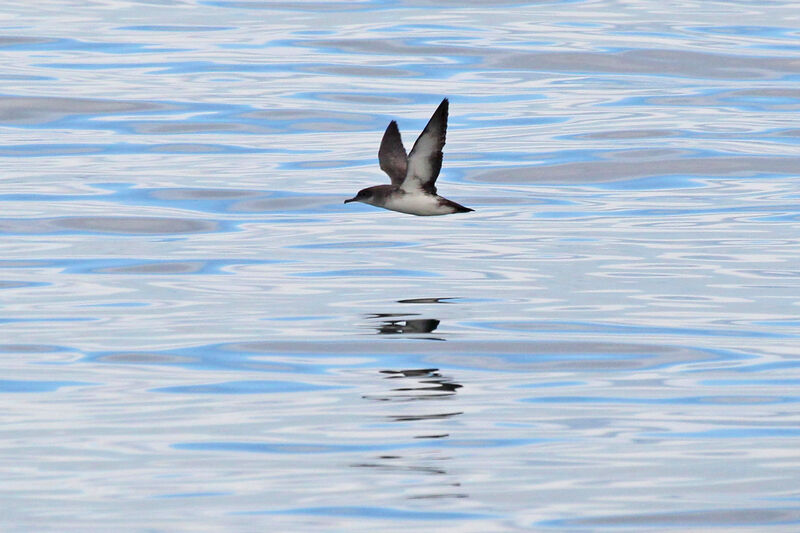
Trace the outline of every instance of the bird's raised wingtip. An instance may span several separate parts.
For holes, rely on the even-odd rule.
[[[443,121],[442,127],[443,131],[446,131],[447,124],[447,120],[449,113],[449,98],[444,98],[436,110],[431,118],[432,121]]]

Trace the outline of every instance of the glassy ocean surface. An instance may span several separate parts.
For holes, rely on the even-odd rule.
[[[45,2],[5,1],[0,9],[0,140],[0,465],[0,518],[3,531],[460,531],[469,532],[687,529],[798,530],[800,518],[800,12],[793,1],[691,1],[429,2],[424,0],[343,2],[53,0]],[[444,217],[415,217],[342,201],[364,187],[389,182],[377,165],[377,148],[388,121],[397,119],[408,150],[443,96],[451,99],[447,147],[438,186],[442,194],[477,211]]]

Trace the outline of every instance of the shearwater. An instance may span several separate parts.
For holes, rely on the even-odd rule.
[[[446,97],[437,108],[407,156],[396,121],[391,121],[384,134],[378,153],[380,168],[389,175],[392,185],[377,185],[360,190],[355,197],[343,202],[360,202],[394,211],[421,216],[430,216],[469,212],[473,210],[438,195],[435,183],[441,169],[446,135],[449,102]]]

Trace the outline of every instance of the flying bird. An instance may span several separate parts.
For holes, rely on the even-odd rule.
[[[443,157],[442,150],[445,144],[449,103],[446,97],[438,107],[415,143],[409,155],[406,153],[396,121],[391,121],[384,134],[378,153],[380,167],[391,179],[391,185],[377,185],[360,190],[355,197],[343,202],[360,202],[394,211],[421,216],[432,216],[475,211],[438,195],[435,183],[441,169]]]

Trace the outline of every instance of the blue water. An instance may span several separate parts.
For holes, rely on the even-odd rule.
[[[800,88],[798,15],[796,2],[443,2],[99,1],[4,2],[0,43],[5,65],[0,78],[0,399],[0,501],[3,531],[428,531],[657,530],[800,529]],[[377,147],[388,121],[398,120],[407,149],[445,95],[451,111],[440,193],[477,211],[462,215],[422,218],[342,202],[363,187],[389,181],[376,164]]]

